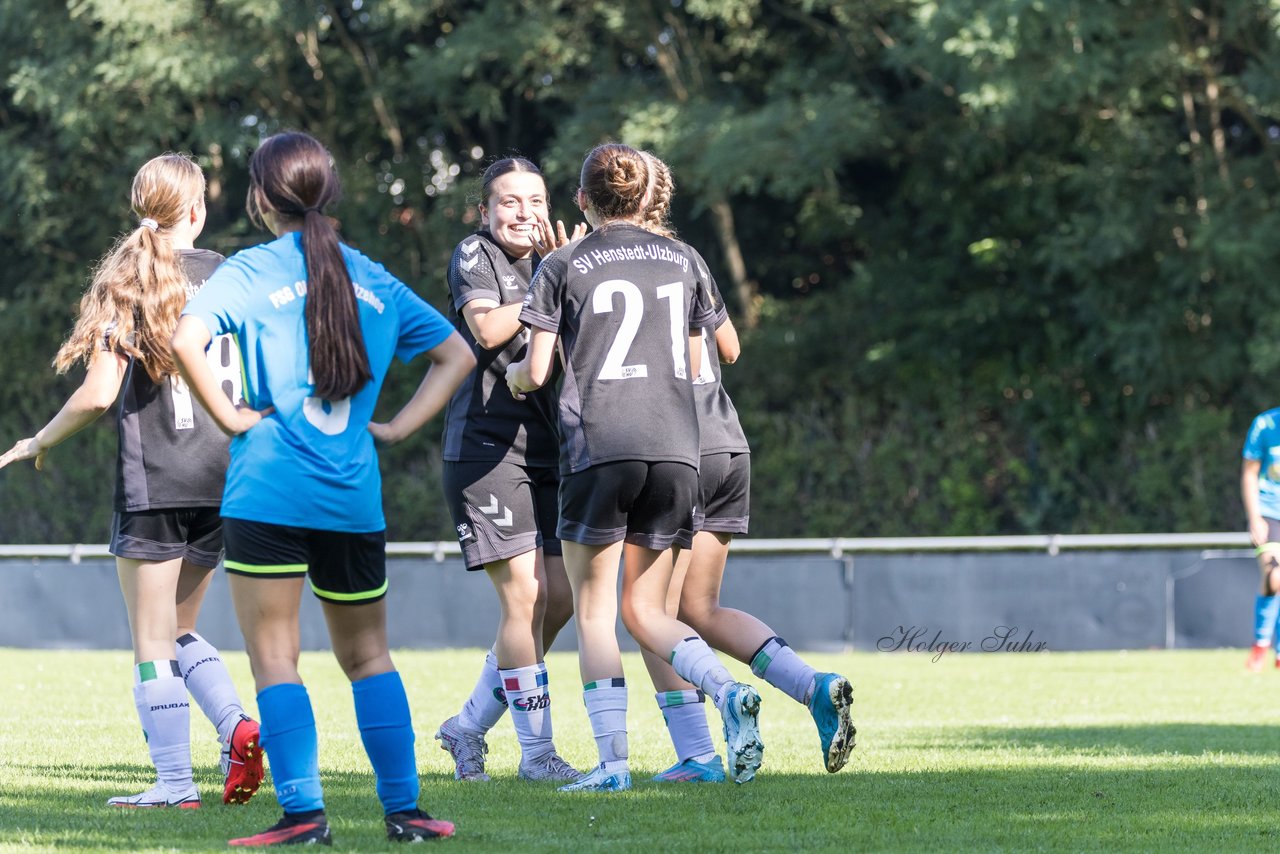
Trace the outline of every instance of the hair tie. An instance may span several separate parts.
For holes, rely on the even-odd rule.
[[[310,206],[312,207],[307,207],[303,209],[303,215],[312,212],[320,212],[320,206]]]
[[[158,222],[154,219],[149,217],[143,217],[139,223],[139,227],[143,228],[147,228],[153,231],[157,231],[159,226]]]

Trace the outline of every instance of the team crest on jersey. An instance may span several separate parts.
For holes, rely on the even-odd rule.
[[[504,275],[500,278],[502,279],[503,287],[507,289],[516,289],[515,279],[515,275]]]
[[[473,533],[469,525],[465,522],[457,525],[456,528],[458,534],[459,540],[465,540],[473,538]]]

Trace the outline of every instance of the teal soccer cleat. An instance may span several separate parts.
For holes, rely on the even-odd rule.
[[[763,762],[764,746],[761,739],[758,721],[761,698],[754,688],[742,683],[735,683],[726,694],[722,712],[725,738],[728,752],[729,776],[736,783],[742,784],[750,781]]]
[[[656,775],[651,779],[655,782],[690,782],[694,783],[705,782],[717,783],[725,781],[726,777],[721,758],[717,754],[712,761],[705,763],[699,762],[692,758],[687,759]]]
[[[809,709],[819,732],[824,765],[828,772],[834,773],[844,767],[855,744],[856,729],[851,722],[850,711],[853,700],[852,687],[847,679],[835,673],[821,673],[816,676],[814,691],[809,703]]]

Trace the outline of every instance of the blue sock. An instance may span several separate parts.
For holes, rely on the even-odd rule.
[[[419,786],[414,749],[415,736],[412,726],[409,706],[401,678],[397,671],[390,671],[352,683],[355,712],[362,740],[375,773],[377,794],[386,814],[410,811],[417,807]]]
[[[1280,614],[1280,596],[1269,596],[1257,595],[1255,602],[1255,645],[1268,646],[1272,644],[1273,632]]]
[[[324,809],[318,766],[318,740],[312,708],[305,685],[282,683],[263,689],[257,696],[261,730],[260,739],[268,758],[277,799],[286,813],[305,813]]]

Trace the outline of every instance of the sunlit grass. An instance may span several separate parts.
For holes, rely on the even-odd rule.
[[[663,786],[642,782],[672,762],[671,749],[638,656],[625,658],[631,693],[629,722],[634,791],[620,795],[565,794],[515,779],[518,751],[508,720],[490,734],[489,784],[460,784],[430,735],[468,694],[483,654],[475,650],[396,652],[413,708],[425,808],[459,825],[448,850],[507,851],[621,850],[738,851],[773,850],[925,851],[1018,850],[1253,850],[1277,840],[1272,783],[1280,766],[1280,673],[1247,674],[1241,651],[947,655],[935,663],[925,654],[808,655],[814,665],[847,673],[854,680],[859,746],[845,771],[829,776],[819,766],[816,734],[804,708],[762,684],[766,762],[757,780],[747,786]],[[222,807],[213,730],[194,709],[193,750],[205,807],[197,811],[112,811],[103,806],[109,796],[142,790],[152,778],[131,702],[129,653],[0,650],[4,713],[0,725],[0,846],[6,850],[154,851],[223,849],[226,839],[265,828],[279,816],[269,785],[244,808]],[[322,776],[337,848],[389,851],[345,680],[328,654],[306,654],[302,663],[320,729]],[[549,657],[558,747],[581,769],[596,761],[572,653]],[[226,656],[243,694],[251,691],[243,653]],[[760,684],[742,665],[732,665],[737,677]]]

